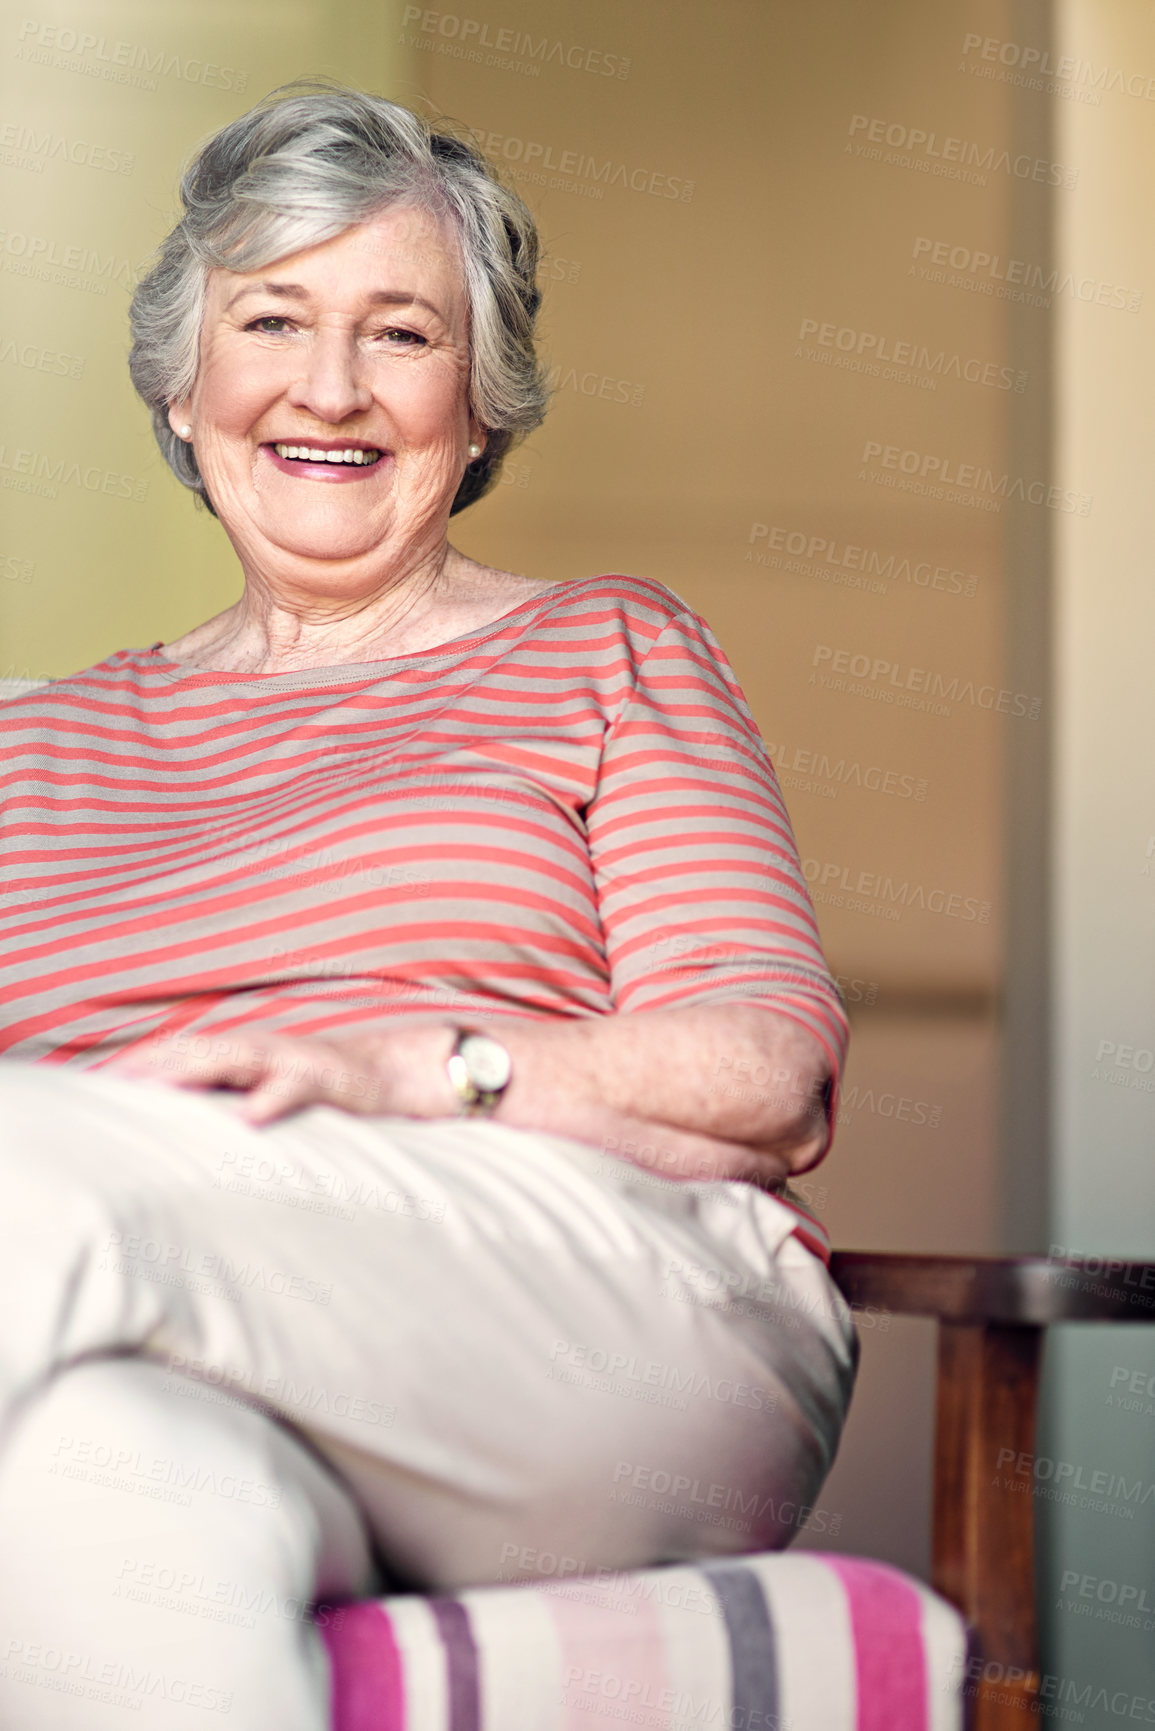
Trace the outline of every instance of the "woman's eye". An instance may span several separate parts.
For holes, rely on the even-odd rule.
[[[285,318],[275,315],[264,315],[252,321],[244,328],[266,334],[279,334],[287,328],[288,322]]]
[[[426,338],[417,332],[399,327],[390,327],[383,334],[384,340],[388,343],[397,346],[420,346],[426,344]]]

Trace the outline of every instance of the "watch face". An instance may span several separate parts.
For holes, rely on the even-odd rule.
[[[512,1066],[509,1053],[498,1041],[485,1035],[470,1035],[460,1043],[460,1055],[465,1061],[471,1081],[479,1091],[486,1093],[502,1090],[509,1082]]]

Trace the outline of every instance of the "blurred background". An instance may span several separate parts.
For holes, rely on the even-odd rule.
[[[1151,451],[1155,450],[1155,17],[1147,0],[798,0],[439,0],[436,9],[390,0],[103,0],[0,7],[2,228],[0,232],[0,678],[62,676],[123,647],[171,639],[235,600],[240,576],[223,534],[164,470],[126,374],[126,305],[135,274],[173,221],[180,165],[204,136],[284,80],[323,72],[466,123],[536,212],[546,245],[544,333],[557,394],[546,426],[512,454],[495,494],[454,521],[458,546],[489,563],[552,578],[622,570],[661,579],[706,617],[732,659],[778,767],[854,1034],[836,1151],[805,1185],[841,1247],[1155,1255],[1155,836]],[[1046,1670],[1119,1701],[1155,1696],[1155,1330],[1066,1328],[1050,1345],[1038,1467]],[[882,1316],[863,1329],[864,1373],[842,1454],[823,1495],[824,1527],[798,1542],[874,1555],[926,1574],[933,1352],[930,1325]],[[1111,1497],[1050,1500],[1059,1482],[1109,1476]]]

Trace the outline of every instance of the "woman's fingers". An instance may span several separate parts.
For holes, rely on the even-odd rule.
[[[270,1122],[320,1098],[314,1087],[301,1078],[290,1078],[274,1071],[261,1077],[244,1095],[237,1107],[238,1116],[251,1125]]]
[[[186,1088],[227,1087],[242,1091],[236,1110],[249,1123],[266,1123],[312,1103],[326,1103],[359,1113],[382,1110],[383,1083],[369,1058],[352,1046],[346,1048],[324,1040],[272,1035],[233,1035],[199,1039],[195,1044],[180,1036],[139,1046],[107,1066],[110,1071],[132,1077],[161,1080]]]
[[[223,1037],[195,1046],[179,1037],[159,1038],[135,1047],[105,1067],[111,1073],[166,1081],[178,1086],[214,1086],[251,1087],[268,1065],[270,1057],[269,1043],[248,1037]]]

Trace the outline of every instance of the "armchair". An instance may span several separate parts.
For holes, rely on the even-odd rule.
[[[318,1612],[334,1675],[334,1731],[575,1731],[611,1720],[673,1731],[962,1731],[1024,1731],[1047,1698],[1047,1679],[1040,1677],[1035,1616],[1033,1462],[1038,1371],[1044,1328],[1059,1322],[1155,1322],[1155,1263],[1111,1262],[1103,1270],[1036,1257],[984,1258],[841,1252],[832,1259],[834,1277],[851,1306],[937,1318],[939,1329],[934,1476],[932,1592],[894,1568],[834,1554],[773,1554],[613,1575],[479,1588],[441,1599],[406,1595]]]

